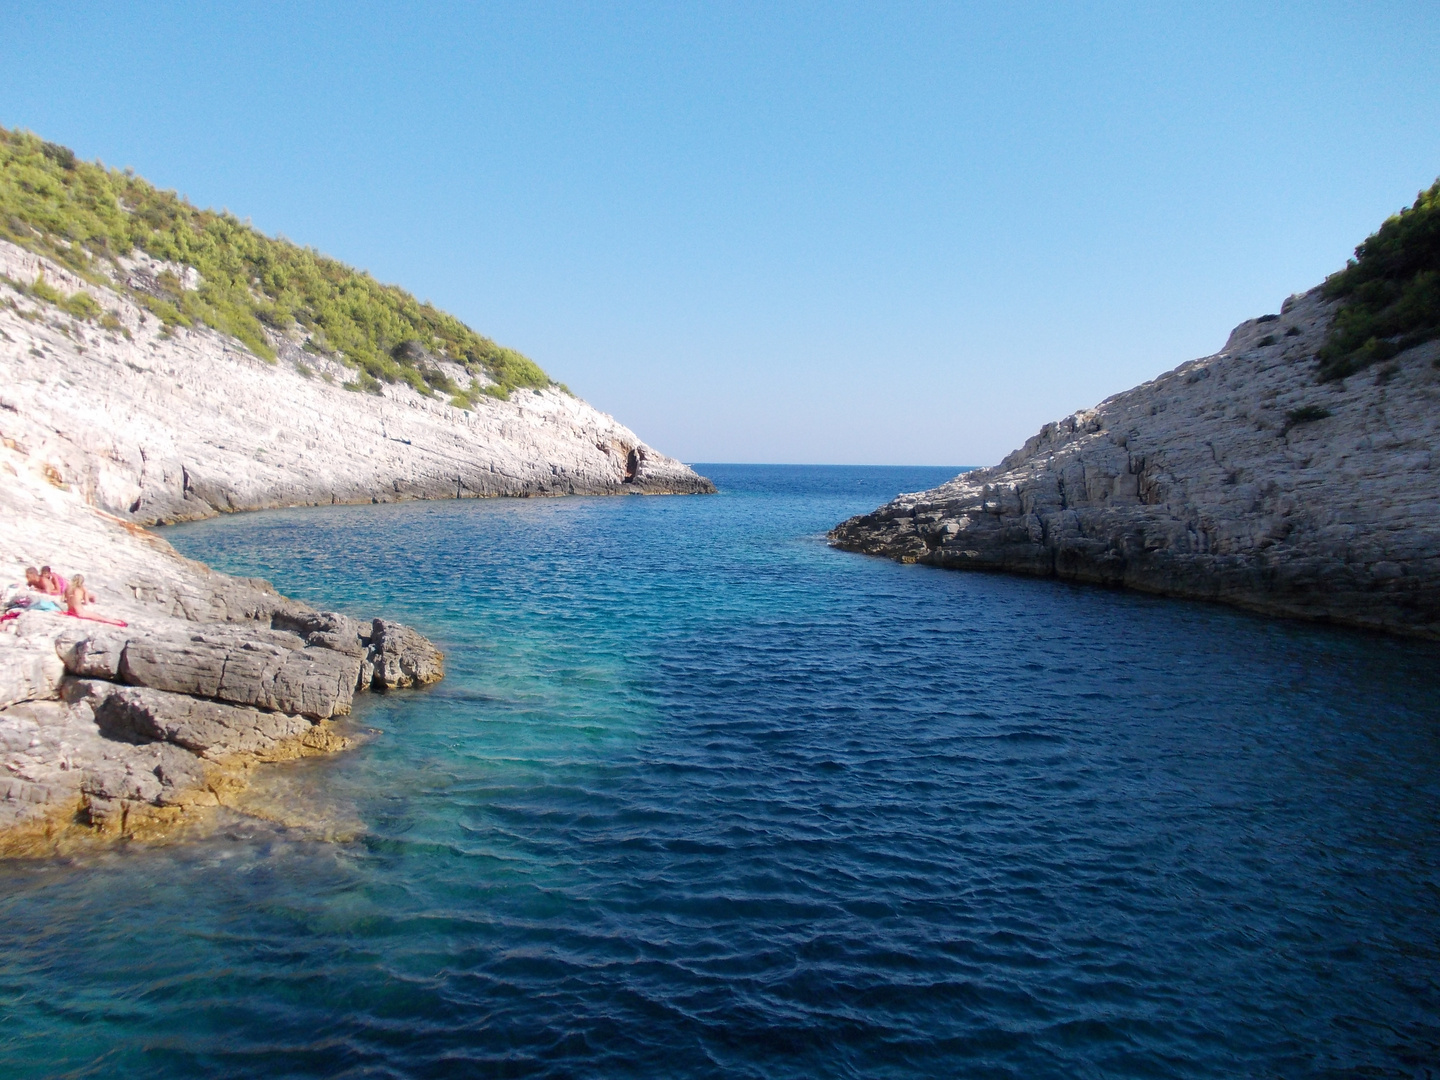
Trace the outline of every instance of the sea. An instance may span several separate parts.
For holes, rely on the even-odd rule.
[[[364,696],[344,726],[358,745],[343,755],[260,769],[242,808],[173,843],[0,865],[0,1076],[23,1077],[1416,1077],[1440,1076],[1440,647],[1103,588],[909,566],[829,549],[824,532],[845,517],[950,478],[955,469],[700,465],[719,495],[428,502],[256,512],[164,530],[179,550],[230,573],[259,576],[319,607],[408,621],[444,648],[448,677],[429,689]]]

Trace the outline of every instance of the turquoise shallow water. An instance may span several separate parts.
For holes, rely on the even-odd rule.
[[[291,826],[237,818],[210,840],[0,869],[0,1074],[7,1076],[928,1076],[1035,1077],[1436,1076],[1440,1052],[1440,649],[1427,645],[1250,617],[1221,608],[1034,581],[940,572],[829,551],[822,531],[845,516],[948,477],[950,470],[705,467],[721,496],[430,503],[263,513],[168,530],[182,551],[325,606],[410,620],[447,649],[449,678],[434,689],[368,699],[354,725],[381,732],[354,753],[276,770],[260,793],[294,814]]]

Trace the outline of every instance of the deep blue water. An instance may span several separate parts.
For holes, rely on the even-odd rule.
[[[908,567],[828,550],[822,531],[845,516],[946,478],[952,470],[709,466],[721,496],[460,502],[268,512],[168,530],[180,549],[228,571],[262,575],[315,604],[407,619],[446,648],[449,677],[432,690],[367,699],[353,726],[381,732],[349,755],[268,770],[256,796],[289,823],[234,817],[211,839],[87,858],[0,866],[0,1073],[6,1076],[1147,1077],[1437,1076],[1440,1069],[1440,653],[1435,647],[1099,589]]]

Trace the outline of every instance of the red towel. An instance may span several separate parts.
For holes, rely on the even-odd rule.
[[[98,622],[120,627],[127,627],[128,623],[121,620],[115,620],[109,619],[96,615],[83,614],[72,611],[64,611],[62,614],[81,619]]]

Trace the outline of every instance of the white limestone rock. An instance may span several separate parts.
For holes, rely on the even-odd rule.
[[[65,575],[83,572],[99,613],[124,627],[32,610],[0,626],[0,854],[46,852],[80,828],[118,836],[175,822],[190,807],[216,804],[218,765],[333,751],[347,744],[325,722],[348,711],[355,692],[421,685],[443,677],[443,656],[428,640],[403,624],[314,611],[277,593],[267,581],[229,577],[183,557],[144,526],[261,507],[505,495],[709,492],[710,482],[641,442],[632,431],[558,388],[516,391],[504,402],[486,396],[468,410],[396,385],[377,395],[355,392],[355,372],[278,334],[271,338],[279,359],[269,364],[226,336],[206,329],[168,331],[121,292],[86,281],[51,261],[0,240],[0,276],[25,285],[41,277],[64,293],[86,292],[107,312],[108,330],[0,283],[0,585],[23,580],[24,567],[49,564]],[[128,288],[157,293],[163,274],[188,290],[203,284],[193,269],[137,254],[115,261],[112,278]],[[460,366],[428,357],[463,389],[473,377]]]
[[[26,283],[41,276],[63,292],[87,291],[120,327],[108,331],[0,284],[0,437],[5,437],[99,508],[137,524],[167,523],[262,507],[507,495],[710,492],[714,486],[686,466],[654,450],[616,420],[556,388],[514,391],[507,402],[484,396],[470,409],[457,408],[441,397],[420,395],[407,385],[384,386],[381,396],[356,392],[358,373],[276,334],[271,339],[280,359],[268,364],[235,340],[210,329],[177,329],[171,334],[125,295],[86,282],[53,262],[0,240],[0,275]],[[139,289],[168,269],[188,287],[199,287],[190,269],[156,262],[137,253],[117,271]],[[462,367],[441,365],[462,388],[472,380]]]
[[[1044,428],[997,466],[968,472],[933,490],[899,496],[886,506],[838,525],[829,535],[835,547],[949,568],[1007,571],[1129,587],[1160,594],[1216,600],[1271,614],[1302,617],[1426,637],[1440,637],[1440,474],[1434,467],[1440,424],[1440,342],[1429,343],[1340,382],[1318,383],[1314,358],[1335,308],[1315,291],[1289,298],[1279,314],[1240,324],[1219,353],[1195,361]]]

